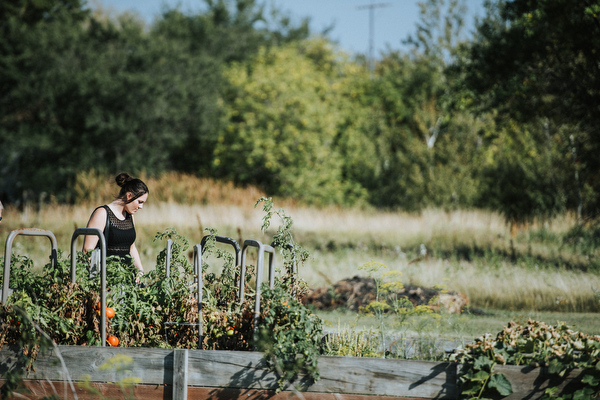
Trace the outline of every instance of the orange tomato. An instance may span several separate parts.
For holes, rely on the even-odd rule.
[[[108,343],[112,346],[114,347],[118,346],[119,342],[119,339],[117,337],[113,336],[109,336],[107,339]]]
[[[110,319],[114,317],[115,313],[114,309],[110,307],[107,307],[106,310],[106,316]]]

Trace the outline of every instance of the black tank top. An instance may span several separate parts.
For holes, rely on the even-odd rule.
[[[107,257],[110,256],[116,255],[123,258],[129,256],[130,256],[130,249],[136,238],[136,234],[132,216],[130,213],[125,212],[125,219],[123,220],[118,219],[107,204],[103,206],[107,212],[110,223],[108,231],[105,230],[104,234],[107,241]]]

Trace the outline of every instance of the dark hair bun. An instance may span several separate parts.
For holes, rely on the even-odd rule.
[[[115,179],[116,182],[119,187],[123,187],[124,184],[133,179],[129,174],[125,173],[120,173]]]

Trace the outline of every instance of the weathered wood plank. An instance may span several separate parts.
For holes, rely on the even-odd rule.
[[[431,398],[457,398],[456,381],[456,364],[390,359],[341,357],[320,357],[319,362],[319,368],[321,372],[321,379],[308,389],[312,391],[370,394],[397,396]]]
[[[66,371],[62,368],[56,355],[53,350],[37,357],[34,370],[26,377],[32,379],[65,380],[68,376],[75,381],[82,381],[88,379],[95,382],[118,382],[125,377],[138,377],[145,384],[164,384],[173,385],[173,350],[148,348],[89,347],[84,346],[57,346],[68,370]],[[115,356],[124,356],[130,359],[131,363],[127,367],[125,372],[109,365],[115,361]],[[0,373],[4,368],[4,360],[16,359],[16,356],[4,356],[7,352],[3,349],[0,354],[4,355],[0,358]]]
[[[188,374],[188,349],[174,349],[173,376],[173,396],[174,400],[187,400]]]
[[[306,384],[308,392],[373,394],[439,398],[456,398],[456,365],[445,363],[412,361],[393,359],[338,357],[320,357],[319,368],[322,378],[316,382],[300,381],[298,385]],[[239,388],[275,389],[277,385],[277,377],[267,369],[267,364],[261,353],[226,351],[190,351],[188,369],[188,384],[192,386],[213,386]]]
[[[267,364],[261,353],[257,352],[223,351],[218,351],[206,350],[204,351],[194,351],[190,352],[188,363],[188,384],[192,386],[203,386],[262,389],[274,389],[277,387],[276,376],[267,369]]]
[[[316,382],[302,381],[297,384],[306,384],[308,392],[359,394],[430,398],[456,398],[456,368],[454,364],[386,359],[341,357],[321,357],[319,361],[321,379]],[[93,382],[118,382],[126,377],[139,378],[141,384],[173,385],[178,372],[174,365],[174,351],[166,349],[140,348],[110,348],[67,346],[58,346],[68,371],[62,369],[54,352],[37,358],[35,370],[26,378],[48,380],[64,380],[69,376],[74,381],[89,380]],[[261,353],[256,352],[187,350],[187,387],[202,386],[229,388],[274,390],[277,386],[276,376],[267,369],[267,364]],[[109,364],[118,355],[127,357],[131,362],[124,372]],[[0,362],[0,371],[7,368],[14,356],[3,350],[0,354],[5,356]]]
[[[513,390],[513,394],[504,398],[507,400],[516,400],[525,398],[532,400],[541,398],[547,388],[552,387],[557,387],[560,392],[567,391],[571,393],[579,387],[583,378],[581,370],[573,370],[563,378],[560,378],[556,375],[549,374],[547,368],[535,368],[527,366],[503,366],[499,365],[494,367],[494,372],[504,374],[511,383]]]
[[[203,387],[190,387],[188,391],[188,398],[193,400],[208,399],[249,400],[287,400],[291,399],[308,400],[421,400],[423,399],[393,396],[361,395],[330,393],[305,393],[295,394],[289,391],[276,392],[271,390]],[[101,400],[105,399],[124,400],[131,398],[149,400],[171,400],[173,387],[161,385],[136,385],[126,396],[118,384],[110,383],[91,383],[90,387],[93,391],[88,390],[81,387],[76,387],[77,400]],[[45,396],[56,395],[62,400],[75,400],[72,392],[63,390],[62,382],[35,381],[28,380],[24,382],[26,391],[5,400],[17,400],[24,399],[37,400]],[[0,379],[0,386],[5,382]]]
[[[60,394],[70,391],[69,385],[63,382],[68,376],[79,384],[88,379],[91,385],[103,383],[117,383],[127,377],[140,378],[141,387],[148,384],[170,391],[164,398],[171,398],[175,395],[173,388],[178,379],[187,380],[186,390],[188,398],[193,398],[192,391],[204,386],[211,393],[231,393],[234,398],[245,396],[244,394],[269,393],[269,397],[275,396],[276,376],[269,371],[260,352],[177,350],[187,355],[187,364],[184,358],[176,362],[174,350],[146,348],[110,348],[71,346],[58,346],[68,371],[64,370],[53,352],[38,357],[34,370],[25,378],[36,379],[40,388],[46,384]],[[352,399],[351,395],[383,395],[401,398],[457,398],[458,392],[456,384],[457,364],[400,360],[342,357],[321,357],[319,361],[321,380],[308,385],[308,391],[301,394],[307,399],[325,398],[325,393],[335,394],[336,398]],[[548,374],[547,369],[512,366],[496,366],[495,371],[504,374],[510,380],[514,393],[506,399],[536,399],[542,396],[546,388],[559,384],[559,389],[571,390],[581,382],[580,371],[572,371],[564,380],[557,382],[557,376]],[[0,376],[12,369],[23,369],[25,364],[19,362],[17,348],[5,348],[0,351]],[[127,357],[132,361],[125,372],[116,367],[114,356]],[[188,373],[183,372],[186,364]],[[144,395],[138,397],[150,400]],[[106,363],[109,368],[101,368]],[[177,377],[180,372],[184,375]]]

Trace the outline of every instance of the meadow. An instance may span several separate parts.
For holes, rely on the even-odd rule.
[[[428,210],[415,214],[359,209],[319,208],[302,206],[290,201],[275,201],[275,206],[283,208],[294,222],[295,241],[310,252],[311,258],[299,268],[300,275],[312,288],[330,285],[342,279],[366,274],[358,267],[374,260],[397,272],[403,283],[429,287],[440,286],[467,296],[472,314],[446,315],[434,322],[414,322],[407,330],[435,330],[449,337],[472,338],[485,333],[498,333],[509,320],[525,321],[530,318],[552,324],[563,321],[588,334],[600,334],[600,323],[596,317],[600,307],[600,277],[595,267],[599,252],[593,240],[573,233],[576,220],[569,215],[540,223],[532,223],[516,232],[496,213],[479,210],[446,211]],[[240,243],[251,238],[268,244],[277,226],[264,233],[260,229],[264,212],[254,204],[262,194],[254,189],[237,189],[230,187],[205,192],[201,199],[152,198],[136,216],[137,244],[146,270],[154,268],[157,256],[167,243],[154,240],[155,234],[173,227],[192,244],[200,243],[206,228],[215,228],[218,234],[231,237]],[[56,235],[59,248],[68,256],[73,229],[85,226],[95,204],[91,198],[76,205],[47,204],[41,207],[27,206],[20,210],[7,205],[0,228],[0,240],[4,243],[9,232],[21,228],[36,228],[50,230]],[[13,254],[27,255],[40,267],[48,261],[49,245],[45,238],[21,236],[13,244]],[[349,327],[355,329],[369,329],[378,323],[371,318],[342,311],[318,313],[330,328]],[[389,320],[391,330],[397,321]]]

